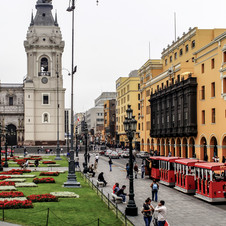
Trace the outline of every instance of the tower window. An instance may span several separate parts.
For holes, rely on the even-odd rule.
[[[41,60],[41,62],[40,67],[42,68],[40,68],[41,72],[48,72],[48,59],[45,57],[44,56]]]
[[[42,16],[45,17],[45,13],[43,13]]]
[[[195,48],[195,40],[193,40],[191,44],[191,47],[194,48]]]
[[[49,113],[43,113],[42,118],[42,122],[45,123],[49,123],[50,122]]]
[[[49,104],[49,95],[48,94],[44,94],[43,97],[43,104]]]
[[[9,97],[9,105],[12,106],[13,104],[13,97]]]

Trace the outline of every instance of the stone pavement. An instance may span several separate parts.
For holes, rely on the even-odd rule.
[[[187,195],[176,190],[160,184],[160,188],[158,194],[158,200],[164,200],[167,208],[167,220],[171,226],[198,226],[210,226],[219,225],[221,226],[226,225],[226,211],[216,205],[210,204],[189,195]],[[111,172],[109,171],[108,158],[104,157],[100,157],[98,165],[98,173],[104,172],[104,176],[107,182],[108,182],[107,186],[103,188],[105,194],[109,193],[111,196],[113,184],[114,185],[116,181],[120,184],[120,188],[124,183],[126,186],[126,193],[129,193],[129,179],[126,179],[126,175],[125,166],[117,162],[117,160],[113,160],[113,171]],[[143,220],[143,216],[141,213],[141,208],[144,202],[147,197],[151,197],[151,192],[150,185],[152,181],[147,178],[142,180],[139,173],[138,179],[134,179],[135,202],[138,208],[138,216],[128,218],[137,226],[145,225]],[[126,204],[119,204],[118,206],[123,213],[125,209]],[[156,201],[151,203],[155,206],[157,205]],[[90,161],[91,163],[94,161],[93,156]],[[128,196],[127,199],[128,202]]]

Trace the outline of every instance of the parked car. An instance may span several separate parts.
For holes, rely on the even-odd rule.
[[[105,155],[106,150],[101,150],[100,152],[99,150],[99,155]]]
[[[119,156],[120,158],[121,156],[124,151],[121,149],[117,149],[119,150],[116,150]]]
[[[109,154],[109,158],[110,156],[113,160],[115,158],[118,159],[119,157],[119,156],[118,152],[114,151],[113,151]]]
[[[107,157],[111,154],[112,150],[108,149],[105,153],[105,157],[106,155]]]
[[[129,158],[129,151],[123,151],[121,155],[121,157],[125,158]]]
[[[150,154],[149,153],[145,151],[142,151],[138,153],[137,152],[136,157],[141,158],[146,158],[150,157]]]

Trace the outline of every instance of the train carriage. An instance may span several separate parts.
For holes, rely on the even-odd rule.
[[[159,165],[160,173],[160,183],[164,184],[171,187],[175,186],[175,181],[174,166],[174,162],[179,159],[182,159],[179,157],[163,157],[158,161],[160,161]]]
[[[195,194],[196,190],[195,177],[194,169],[195,165],[195,163],[203,162],[202,160],[194,159],[177,159],[179,160],[175,160],[175,167],[174,165],[175,173],[175,186],[174,188],[185,193],[194,194]]]
[[[222,163],[216,163],[210,162],[212,163],[196,163],[195,166],[195,178],[197,185],[196,193],[195,197],[202,199],[209,202],[226,202],[226,165]]]

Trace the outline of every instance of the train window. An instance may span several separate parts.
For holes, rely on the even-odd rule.
[[[170,163],[170,169],[168,170],[174,170],[174,163]]]

